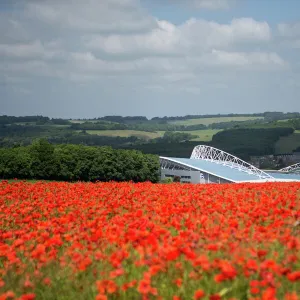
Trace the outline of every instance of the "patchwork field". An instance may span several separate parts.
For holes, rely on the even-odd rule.
[[[197,135],[199,137],[194,139],[191,141],[211,141],[214,134],[215,134],[223,130],[206,129],[204,130],[186,131],[183,132],[189,133],[193,135]]]
[[[174,123],[184,125],[195,125],[199,124],[208,125],[215,123],[225,122],[236,121],[245,121],[259,119],[263,119],[263,117],[221,117],[217,118],[210,118],[192,119],[185,120],[173,121],[169,123]]]
[[[151,132],[142,131],[130,130],[87,130],[86,132],[90,134],[95,134],[101,136],[112,136],[117,137],[115,136],[126,137],[134,136],[138,137],[142,137],[146,139],[151,139],[163,136],[164,132],[163,131]]]
[[[161,137],[164,135],[164,131],[150,132],[143,131],[127,130],[87,130],[86,132],[90,134],[94,134],[102,136],[112,136],[129,137],[131,136],[142,137],[146,139],[151,139],[159,137]],[[198,138],[192,140],[195,141],[211,141],[213,135],[222,130],[218,130],[208,129],[206,130],[185,131],[181,131],[179,132],[183,132],[198,136]]]
[[[207,299],[211,300],[232,299],[294,300],[299,299],[300,261],[300,183],[283,183],[211,185],[131,183],[50,183],[40,182],[34,183],[1,181],[0,189],[0,299],[32,300],[37,299],[94,299],[98,300],[113,299]]]

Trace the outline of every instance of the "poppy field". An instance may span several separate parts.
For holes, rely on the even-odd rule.
[[[2,181],[0,185],[0,300],[9,299],[31,300],[36,299],[101,299],[211,299],[234,299],[293,300],[300,299],[300,183],[279,183],[208,185],[133,183],[86,183]]]

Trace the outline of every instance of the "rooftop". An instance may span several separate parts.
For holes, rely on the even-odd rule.
[[[226,164],[222,164],[222,162],[211,161],[198,159],[181,158],[169,157],[160,157],[169,160],[207,173],[224,179],[229,181],[238,183],[239,182],[260,181],[258,182],[275,181],[300,181],[300,175],[283,173],[269,171],[265,172],[274,178],[269,178],[263,179],[255,174],[248,173],[244,170],[240,170],[235,167]]]

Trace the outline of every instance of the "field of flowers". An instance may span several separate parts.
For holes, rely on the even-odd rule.
[[[59,299],[95,299],[99,300],[110,299],[236,299],[293,300],[300,299],[300,183],[239,184],[233,185],[208,185],[132,183],[103,183],[13,182],[1,181],[0,186],[0,299]]]

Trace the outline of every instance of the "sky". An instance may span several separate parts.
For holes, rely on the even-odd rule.
[[[80,0],[0,0],[0,115],[40,115],[63,118],[90,118],[112,115],[132,116],[137,115],[150,117],[159,116],[180,116],[188,114],[249,113],[272,111],[294,112],[300,110],[300,0]]]

